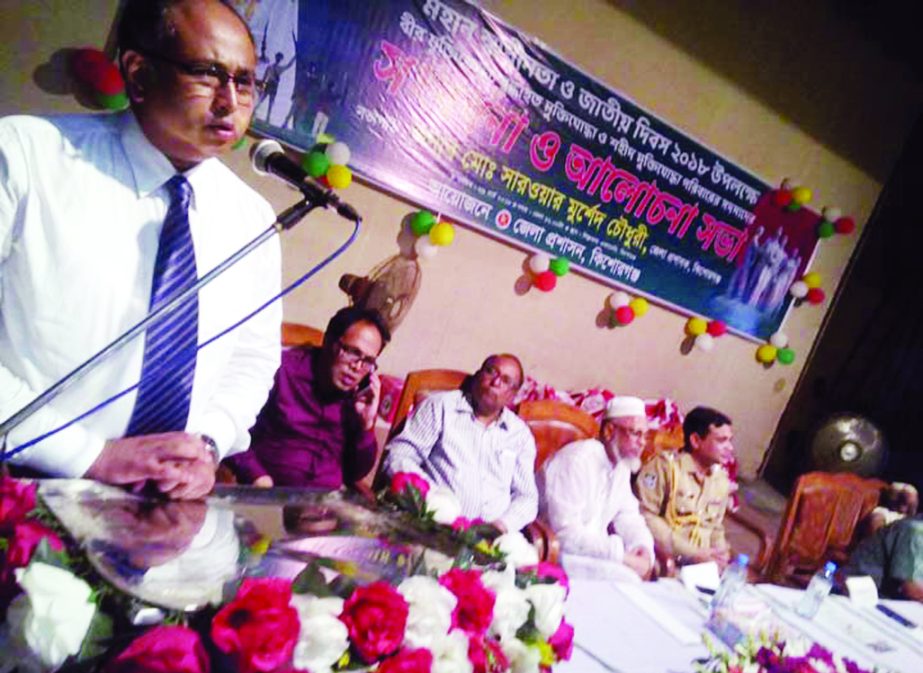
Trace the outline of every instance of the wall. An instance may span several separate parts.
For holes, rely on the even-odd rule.
[[[920,106],[920,85],[862,38],[859,29],[826,10],[826,3],[644,2],[585,0],[485,2],[501,18],[540,38],[567,59],[634,99],[637,103],[774,184],[789,175],[815,190],[815,206],[835,205],[854,216],[862,228]],[[602,386],[647,397],[672,397],[684,410],[699,402],[721,408],[734,418],[743,475],[755,474],[830,305],[796,309],[785,328],[799,357],[794,366],[763,368],[754,361],[755,344],[733,337],[723,337],[712,352],[682,352],[684,316],[656,308],[628,328],[614,330],[596,326],[609,288],[571,273],[552,294],[514,292],[526,256],[518,250],[461,227],[454,244],[426,263],[419,299],[382,358],[383,371],[397,375],[422,367],[474,368],[490,352],[510,350],[520,354],[530,375],[566,390]],[[5,20],[0,27],[0,114],[75,110],[79,107],[63,85],[55,52],[64,47],[104,43],[117,2],[2,2]],[[366,216],[362,237],[346,254],[285,300],[286,319],[323,327],[330,314],[346,302],[336,283],[344,272],[363,274],[396,252],[400,223],[414,205],[357,184],[343,195]],[[346,222],[321,212],[284,236],[284,277],[296,278],[347,236]],[[832,297],[859,235],[825,241],[813,268],[823,273],[825,288]],[[293,191],[250,173],[245,152],[231,154],[227,161],[280,209],[296,200]]]

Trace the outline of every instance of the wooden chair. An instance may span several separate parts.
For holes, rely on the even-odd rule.
[[[586,439],[595,438],[599,432],[599,424],[590,414],[562,401],[554,400],[525,401],[519,405],[518,414],[529,427],[535,439],[537,449],[535,467],[536,473],[557,450],[571,442]],[[526,528],[525,533],[539,552],[540,559],[557,563],[560,555],[560,544],[549,524],[539,518]]]
[[[855,535],[858,524],[877,506],[882,490],[888,485],[881,480],[864,478],[850,473],[810,472],[798,478],[788,502],[778,533],[767,558],[758,559],[756,568],[761,569],[765,580],[775,583],[804,587],[814,573],[828,560],[843,564],[856,543]]]
[[[281,329],[281,343],[283,347],[304,346],[309,346],[320,347],[323,342],[324,332],[308,325],[288,322],[283,322]]]

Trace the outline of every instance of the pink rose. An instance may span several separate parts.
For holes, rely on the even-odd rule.
[[[340,619],[347,627],[352,644],[366,663],[371,663],[384,656],[395,652],[403,641],[409,609],[408,603],[396,589],[385,582],[380,581],[356,589],[346,601]]]
[[[508,660],[503,652],[499,642],[495,639],[481,635],[469,637],[468,657],[473,666],[473,673],[502,673],[508,670],[510,665]]]
[[[103,673],[210,673],[210,664],[206,651],[197,633],[190,628],[179,626],[158,626],[146,632],[135,640],[120,654],[106,666]]]
[[[431,485],[421,476],[415,473],[409,472],[397,472],[392,478],[390,487],[391,493],[397,496],[410,495],[407,491],[408,487],[415,487],[419,493],[421,499],[425,499]]]
[[[574,628],[563,619],[558,629],[548,640],[548,641],[555,653],[557,660],[562,661],[569,660],[572,654],[573,648],[573,644]]]
[[[300,631],[300,623],[297,611],[291,604],[291,581],[274,578],[244,578],[235,598],[219,610],[212,621],[211,636],[216,646],[222,651],[236,656],[239,669],[243,673],[272,671],[290,660]]]
[[[459,628],[471,635],[480,635],[486,632],[492,620],[494,604],[496,599],[495,594],[482,584],[479,571],[454,568],[438,579],[440,584],[450,590],[458,600],[457,604],[452,616],[453,628]]]
[[[451,525],[452,529],[458,532],[464,532],[474,526],[484,525],[486,523],[482,518],[478,517],[471,519],[459,515]]]
[[[569,579],[562,567],[554,563],[546,562],[542,561],[535,565],[525,566],[518,569],[517,574],[526,576],[531,575],[540,580],[552,579],[563,586],[567,594],[569,594]]]
[[[0,531],[10,530],[13,524],[24,519],[35,507],[36,484],[18,480],[5,475],[0,475]]]
[[[417,649],[403,649],[393,656],[386,659],[381,662],[376,670],[377,673],[430,673],[433,661],[433,657],[430,651],[424,647]]]
[[[7,564],[13,568],[26,567],[29,563],[36,548],[43,539],[47,539],[51,549],[55,551],[62,551],[64,547],[63,543],[53,531],[37,521],[33,520],[23,520],[13,525],[13,532],[9,542],[6,558]]]

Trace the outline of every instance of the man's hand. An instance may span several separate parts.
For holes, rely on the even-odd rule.
[[[146,481],[155,484],[159,491],[174,499],[193,499],[201,497],[210,491],[214,484],[216,465],[203,440],[197,436],[183,432],[173,432],[110,440],[105,445],[102,452],[83,476],[102,482],[118,485],[143,485]]]
[[[731,555],[729,549],[710,549],[706,551],[704,560],[709,561],[714,561],[718,566],[719,572],[723,572],[730,562]]]
[[[652,570],[652,563],[646,550],[641,547],[637,547],[625,553],[623,557],[623,563],[639,575],[644,580],[648,579]]]
[[[268,475],[263,475],[258,477],[253,481],[252,486],[262,488],[272,488],[274,484],[272,477]]]
[[[369,385],[365,389],[356,391],[354,402],[354,410],[360,421],[361,425],[365,431],[371,431],[374,426],[377,415],[380,398],[381,383],[379,378],[376,373],[371,373],[369,379]]]

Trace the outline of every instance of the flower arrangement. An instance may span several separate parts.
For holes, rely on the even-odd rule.
[[[784,639],[763,634],[759,638],[749,637],[730,652],[718,647],[707,635],[703,636],[710,657],[695,664],[695,673],[873,673],[846,658],[841,658],[817,643],[812,643],[799,638]]]
[[[125,596],[101,580],[76,546],[67,546],[51,515],[36,500],[36,486],[0,475],[0,672],[71,670],[111,672],[207,673],[211,671],[332,673],[342,671],[368,671],[374,673],[547,673],[556,662],[570,657],[574,629],[563,619],[568,578],[558,566],[539,562],[533,549],[519,534],[474,539],[479,522],[457,521],[450,498],[410,475],[397,475],[389,497],[407,506],[423,528],[435,526],[472,544],[468,552],[440,564],[418,563],[410,574],[392,584],[381,579],[360,585],[343,570],[349,565],[313,560],[293,579],[246,575],[221,603],[192,613],[164,613],[153,623],[138,619],[137,599]]]

